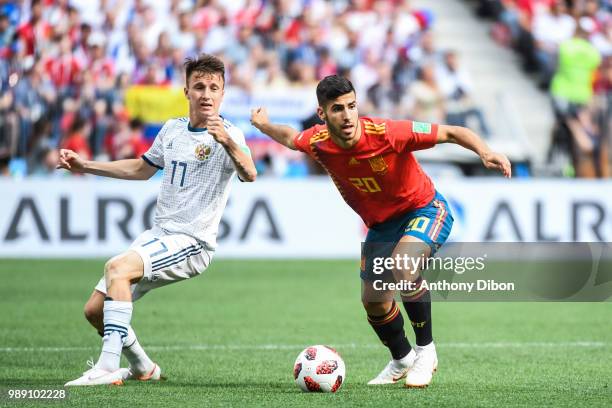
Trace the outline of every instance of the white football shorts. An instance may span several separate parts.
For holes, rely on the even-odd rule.
[[[138,282],[131,285],[132,299],[134,301],[143,296],[149,291],[153,289],[200,275],[210,264],[214,251],[206,248],[201,242],[190,236],[182,234],[167,234],[157,228],[152,230],[147,230],[137,237],[129,248],[140,255],[144,263],[144,277]],[[105,280],[103,276],[95,288],[99,292],[106,294],[106,285]]]

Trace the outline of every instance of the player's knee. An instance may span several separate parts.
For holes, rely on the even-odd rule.
[[[114,281],[127,280],[129,279],[126,272],[126,268],[124,266],[123,262],[118,260],[112,259],[105,263],[104,273],[107,284]]]
[[[362,301],[364,307],[368,315],[373,316],[383,316],[390,312],[392,306],[392,302],[382,302]]]

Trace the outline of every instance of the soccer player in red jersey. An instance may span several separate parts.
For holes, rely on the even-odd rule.
[[[430,178],[425,174],[412,152],[433,147],[439,143],[456,143],[478,154],[486,168],[498,170],[506,177],[512,176],[510,162],[503,154],[495,153],[472,131],[463,127],[441,125],[405,120],[395,120],[359,117],[354,87],[348,79],[333,75],[323,79],[317,86],[318,115],[326,124],[314,126],[301,132],[288,126],[270,123],[265,107],[252,110],[251,122],[256,128],[290,149],[299,150],[309,155],[327,171],[344,199],[361,217],[369,229],[362,252],[362,300],[370,324],[384,345],[389,348],[392,358],[380,374],[368,383],[374,385],[394,383],[406,376],[406,387],[426,387],[430,383],[438,362],[432,334],[431,313],[431,297],[418,270],[387,270],[385,279],[410,281],[410,289],[399,292],[416,337],[416,347],[412,348],[406,337],[402,314],[394,299],[395,291],[382,288],[374,282],[381,278],[374,267],[373,254],[384,254],[388,256],[405,255],[422,259],[433,255],[449,236],[453,220],[445,198],[436,191]]]

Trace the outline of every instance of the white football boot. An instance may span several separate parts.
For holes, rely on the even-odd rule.
[[[431,383],[433,374],[437,369],[438,361],[435,346],[433,342],[425,346],[415,346],[416,352],[416,359],[414,364],[407,373],[405,386],[409,388],[425,388]]]
[[[379,374],[379,375],[367,383],[369,385],[378,385],[393,384],[406,376],[408,371],[414,365],[417,356],[413,348],[405,357],[399,360],[392,359],[387,365]]]
[[[162,375],[162,369],[156,364],[154,364],[154,368],[150,372],[146,373],[140,373],[130,366],[127,368],[120,368],[122,380],[128,380],[151,381],[158,381],[167,379]]]
[[[84,372],[82,376],[74,380],[68,382],[64,385],[65,387],[74,386],[87,386],[111,384],[114,385],[123,385],[121,369],[112,372],[98,368],[94,364],[91,360],[87,362],[91,368]]]

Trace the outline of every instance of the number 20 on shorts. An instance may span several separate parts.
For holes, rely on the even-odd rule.
[[[413,231],[421,233],[425,232],[430,222],[430,219],[426,217],[422,216],[413,219],[410,221],[405,231],[407,232],[409,231]]]

